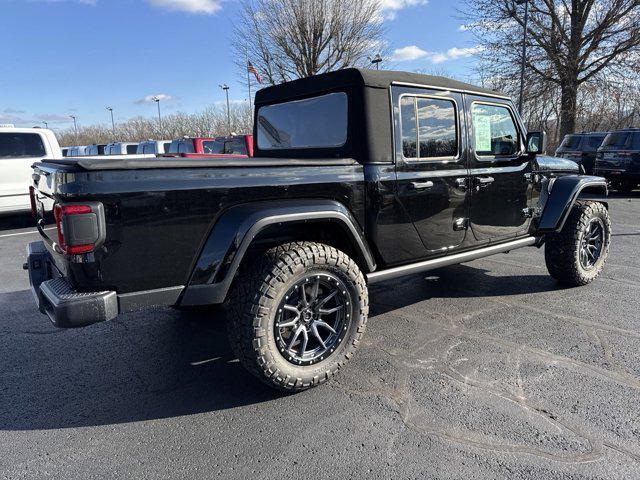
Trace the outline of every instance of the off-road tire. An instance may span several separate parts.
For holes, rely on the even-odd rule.
[[[368,292],[364,276],[357,265],[347,254],[328,245],[308,242],[297,242],[284,244],[257,255],[243,266],[236,278],[226,304],[228,324],[227,330],[231,346],[239,361],[246,369],[268,385],[277,389],[290,392],[301,391],[322,384],[334,376],[354,354],[365,331],[368,312]],[[303,277],[315,275],[326,272],[339,278],[349,291],[352,301],[350,306],[351,318],[345,331],[343,340],[327,358],[312,365],[296,365],[287,360],[278,348],[274,327],[278,307],[288,289]]]
[[[562,230],[558,233],[547,235],[545,247],[545,262],[550,275],[561,283],[568,286],[582,286],[590,283],[600,275],[609,253],[611,234],[611,223],[607,208],[600,202],[578,202],[572,209]],[[585,269],[580,260],[580,250],[584,235],[591,221],[598,218],[604,227],[603,245],[598,259],[592,268]]]

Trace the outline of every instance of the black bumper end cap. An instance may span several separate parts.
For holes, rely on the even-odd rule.
[[[90,292],[77,292],[65,278],[57,278],[43,282],[40,286],[40,297],[43,309],[54,325],[60,328],[77,328],[113,319],[118,315],[118,303],[116,291]]]

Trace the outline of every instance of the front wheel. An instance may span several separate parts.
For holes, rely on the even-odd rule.
[[[609,253],[611,234],[611,223],[608,211],[602,203],[594,202],[582,202],[574,206],[561,232],[548,235],[546,240],[545,253],[545,261],[550,275],[562,283],[571,286],[581,286],[590,283],[601,273]]]
[[[320,384],[331,378],[353,355],[364,333],[368,311],[368,295],[364,277],[355,262],[343,252],[325,244],[302,242],[282,245],[269,250],[260,256],[258,261],[246,266],[236,280],[227,304],[229,315],[228,333],[232,347],[244,367],[270,386],[287,391],[300,391]]]

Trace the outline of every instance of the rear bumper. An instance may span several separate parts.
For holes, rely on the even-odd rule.
[[[27,248],[28,259],[25,268],[28,272],[31,291],[40,312],[47,315],[55,326],[62,328],[77,328],[113,319],[120,313],[160,306],[170,306],[176,304],[184,288],[180,286],[128,293],[118,295],[115,291],[110,290],[93,292],[78,292],[66,278],[61,275],[44,243],[40,241],[30,243]]]
[[[616,180],[620,181],[625,180],[640,181],[640,172],[630,172],[624,169],[609,169],[595,167],[594,174],[605,178],[609,180],[616,181]]]
[[[118,314],[118,300],[116,292],[112,291],[92,292],[77,292],[67,280],[61,276],[53,264],[50,254],[46,249],[43,242],[33,242],[28,245],[27,250],[28,257],[26,267],[29,273],[30,288],[40,311],[48,316],[54,325],[61,328],[74,328],[81,327],[115,318]]]

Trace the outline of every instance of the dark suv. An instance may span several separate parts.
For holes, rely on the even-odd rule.
[[[582,166],[585,173],[591,175],[593,172],[597,151],[609,132],[596,132],[584,133],[572,134],[566,135],[554,154],[558,157],[565,158],[573,161]]]
[[[611,184],[613,188],[624,193],[629,193],[640,184],[640,129],[636,128],[629,128],[616,131],[611,133],[606,137],[598,151],[595,165],[594,174],[607,178]]]

